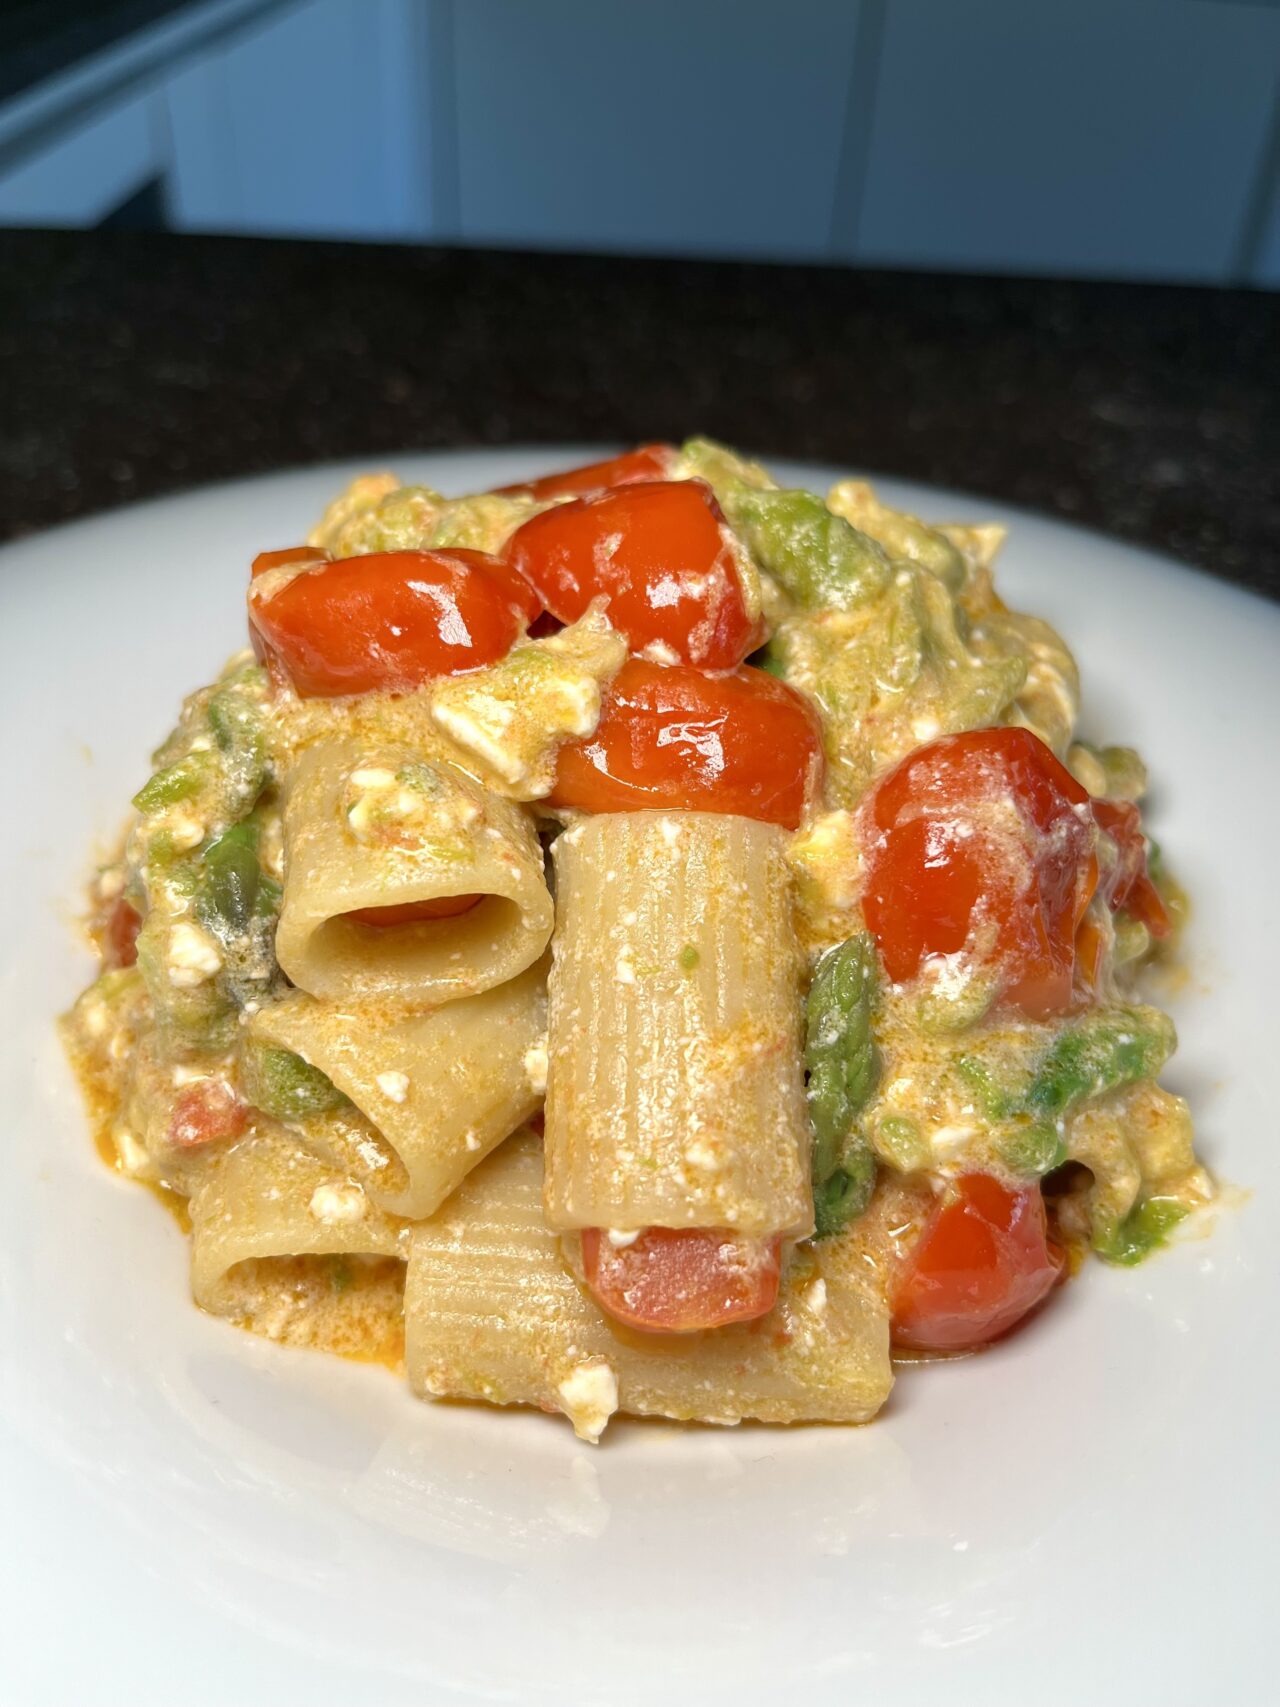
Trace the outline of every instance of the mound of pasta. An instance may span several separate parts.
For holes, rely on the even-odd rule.
[[[891,1391],[894,1355],[963,1353],[1003,1336],[1042,1306],[1083,1253],[1135,1262],[1211,1192],[1184,1103],[1156,1081],[1175,1044],[1170,1020],[1138,995],[1134,974],[1170,938],[1179,902],[1139,818],[1145,771],[1135,752],[1075,740],[1079,682],[1070,652],[1046,623],[1007,609],[991,585],[1000,528],[929,526],[849,479],[824,497],[779,486],[762,467],[698,438],[460,499],[377,475],[354,482],[303,545],[259,554],[246,587],[251,647],[188,701],[139,793],[119,857],[97,873],[90,922],[103,967],[63,1025],[105,1152],[124,1174],[174,1194],[190,1232],[192,1291],[203,1308],[276,1339],[401,1363],[416,1394],[558,1410],[593,1442],[615,1411],[717,1423],[870,1420]]]

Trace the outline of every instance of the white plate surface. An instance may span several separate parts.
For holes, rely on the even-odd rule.
[[[1276,1698],[1272,1633],[1263,1610],[1280,1578],[1275,1448],[1278,1156],[1275,1104],[1280,611],[1160,559],[1048,521],[1016,515],[1000,581],[1007,598],[1058,623],[1083,661],[1087,733],[1139,745],[1156,780],[1149,820],[1195,899],[1186,984],[1168,997],[1184,1040],[1167,1082],[1193,1099],[1207,1160],[1250,1195],[1211,1232],[1129,1272],[1093,1265],[1028,1332],[979,1359],[904,1373],[882,1418],[869,1428],[713,1431],[619,1422],[596,1451],[541,1415],[421,1405],[386,1371],[268,1345],[200,1314],[188,1300],[184,1239],[147,1193],[112,1178],[95,1158],[52,1023],[91,971],[70,927],[95,846],[107,845],[181,699],[243,641],[243,588],[252,552],[293,542],[354,468],[328,468],[205,490],[67,527],[0,552],[0,767],[7,799],[0,850],[0,1092],[5,1142],[0,1207],[1,1700],[9,1707],[265,1707],[474,1702],[609,1704],[1012,1704],[1256,1703]],[[399,459],[400,475],[463,492],[575,458],[542,452]],[[997,506],[882,481],[886,497],[936,519],[987,520]],[[791,470],[822,489],[830,471]]]

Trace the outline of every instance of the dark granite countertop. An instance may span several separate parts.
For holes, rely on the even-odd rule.
[[[1054,513],[1169,553],[1280,598],[1280,296],[1241,291],[855,272],[832,268],[652,261],[196,238],[149,234],[0,232],[0,533],[9,536],[191,484],[331,458],[412,449],[565,440],[632,441],[702,430],[762,453],[810,458],[943,484]]]

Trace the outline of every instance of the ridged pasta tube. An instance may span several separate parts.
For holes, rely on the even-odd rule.
[[[393,1213],[417,1219],[431,1213],[478,1162],[541,1106],[542,1076],[529,1060],[540,1055],[546,1024],[546,965],[541,963],[502,985],[415,1016],[377,1005],[332,1004],[295,992],[258,1012],[249,1025],[252,1038],[293,1052],[323,1072],[373,1126],[400,1166],[359,1169],[359,1176],[373,1203]],[[382,1145],[374,1145],[372,1161],[386,1162]]]
[[[574,1281],[542,1216],[542,1163],[539,1145],[528,1135],[517,1135],[474,1172],[438,1216],[414,1228],[405,1297],[407,1374],[418,1395],[482,1399],[498,1404],[532,1404],[566,1413],[581,1436],[596,1440],[613,1411],[722,1423],[752,1418],[773,1422],[869,1420],[892,1386],[886,1309],[872,1284],[858,1279],[865,1266],[841,1260],[839,1240],[795,1255],[774,1310],[766,1320],[678,1338],[635,1334],[615,1326]]]
[[[649,1226],[731,1228],[744,1235],[804,1235],[813,1230],[808,1127],[801,1068],[800,958],[792,921],[792,892],[781,829],[744,817],[686,812],[642,812],[595,816],[562,835],[555,845],[558,923],[550,988],[546,1211],[550,1227],[636,1230]]]
[[[314,743],[303,752],[287,780],[284,811],[285,891],[275,947],[280,964],[296,986],[315,996],[343,1000],[380,999],[407,1007],[430,1005],[496,986],[523,971],[543,953],[551,933],[554,913],[533,821],[522,808],[497,796],[448,763],[420,758],[411,746],[375,746],[341,738]],[[390,925],[358,922],[353,912],[477,897],[479,901],[453,916]]]
[[[256,1131],[215,1160],[190,1198],[192,1291],[198,1305],[270,1337],[339,1350],[385,1350],[399,1344],[404,1261],[408,1251],[408,1225],[375,1208],[358,1185],[303,1148],[293,1136],[265,1120]]]

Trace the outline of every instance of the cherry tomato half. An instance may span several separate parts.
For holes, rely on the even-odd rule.
[[[628,1245],[616,1247],[600,1229],[586,1229],[582,1235],[584,1274],[591,1291],[604,1310],[629,1326],[650,1331],[684,1333],[716,1328],[766,1315],[777,1299],[780,1271],[780,1240],[746,1239],[732,1232],[714,1229],[670,1229],[651,1226]]]
[[[562,746],[551,803],[594,812],[673,808],[737,814],[797,828],[809,791],[820,779],[822,762],[821,730],[814,712],[797,692],[767,673],[748,666],[713,676],[687,666],[660,666],[634,657],[626,662],[606,694],[600,720],[593,735]]]
[[[1100,799],[1093,802],[1093,813],[1098,826],[1115,846],[1115,862],[1104,871],[1100,887],[1101,893],[1113,911],[1125,910],[1145,925],[1153,938],[1168,937],[1171,925],[1167,909],[1147,869],[1147,847],[1137,806],[1129,802]]]
[[[115,903],[107,919],[103,939],[103,958],[106,969],[119,969],[135,965],[137,958],[137,939],[141,926],[141,916],[129,901],[121,897]]]
[[[504,495],[527,495],[542,500],[565,496],[577,496],[643,481],[663,480],[673,465],[677,454],[674,446],[662,442],[643,445],[614,458],[555,473],[529,481],[497,489]]]
[[[530,519],[514,532],[506,548],[507,559],[536,589],[547,609],[563,622],[577,621],[595,597],[608,596],[608,618],[636,651],[655,644],[667,648],[672,658],[712,669],[732,668],[765,637],[761,623],[748,613],[742,583],[722,513],[705,481],[639,483],[556,506]]]
[[[350,695],[380,690],[408,692],[430,677],[472,669],[504,657],[525,624],[537,599],[506,565],[482,553],[462,549],[447,551],[397,551],[337,559],[300,574],[267,599],[249,598],[250,624],[302,698]]]
[[[387,906],[374,906],[354,910],[342,916],[356,922],[380,928],[437,920],[463,915],[478,904],[482,897],[478,893],[436,898]]]
[[[1043,1198],[1037,1185],[1014,1191],[986,1174],[969,1174],[957,1180],[952,1191],[934,1208],[897,1284],[892,1302],[892,1339],[900,1347],[924,1351],[960,1351],[984,1344],[1007,1332],[1048,1295],[1063,1271],[1063,1253],[1049,1242]]]
[[[1076,931],[1097,883],[1095,836],[1086,793],[1041,741],[1023,728],[998,728],[943,737],[913,752],[876,786],[860,810],[866,874],[864,914],[891,979],[901,983],[914,977],[927,957],[958,952],[966,947],[999,974],[1000,999],[1037,1018],[1065,1010],[1071,1003]]]
[[[189,1085],[180,1092],[173,1105],[168,1128],[168,1141],[177,1148],[191,1149],[213,1142],[240,1136],[248,1124],[248,1108],[222,1080],[206,1079]]]

